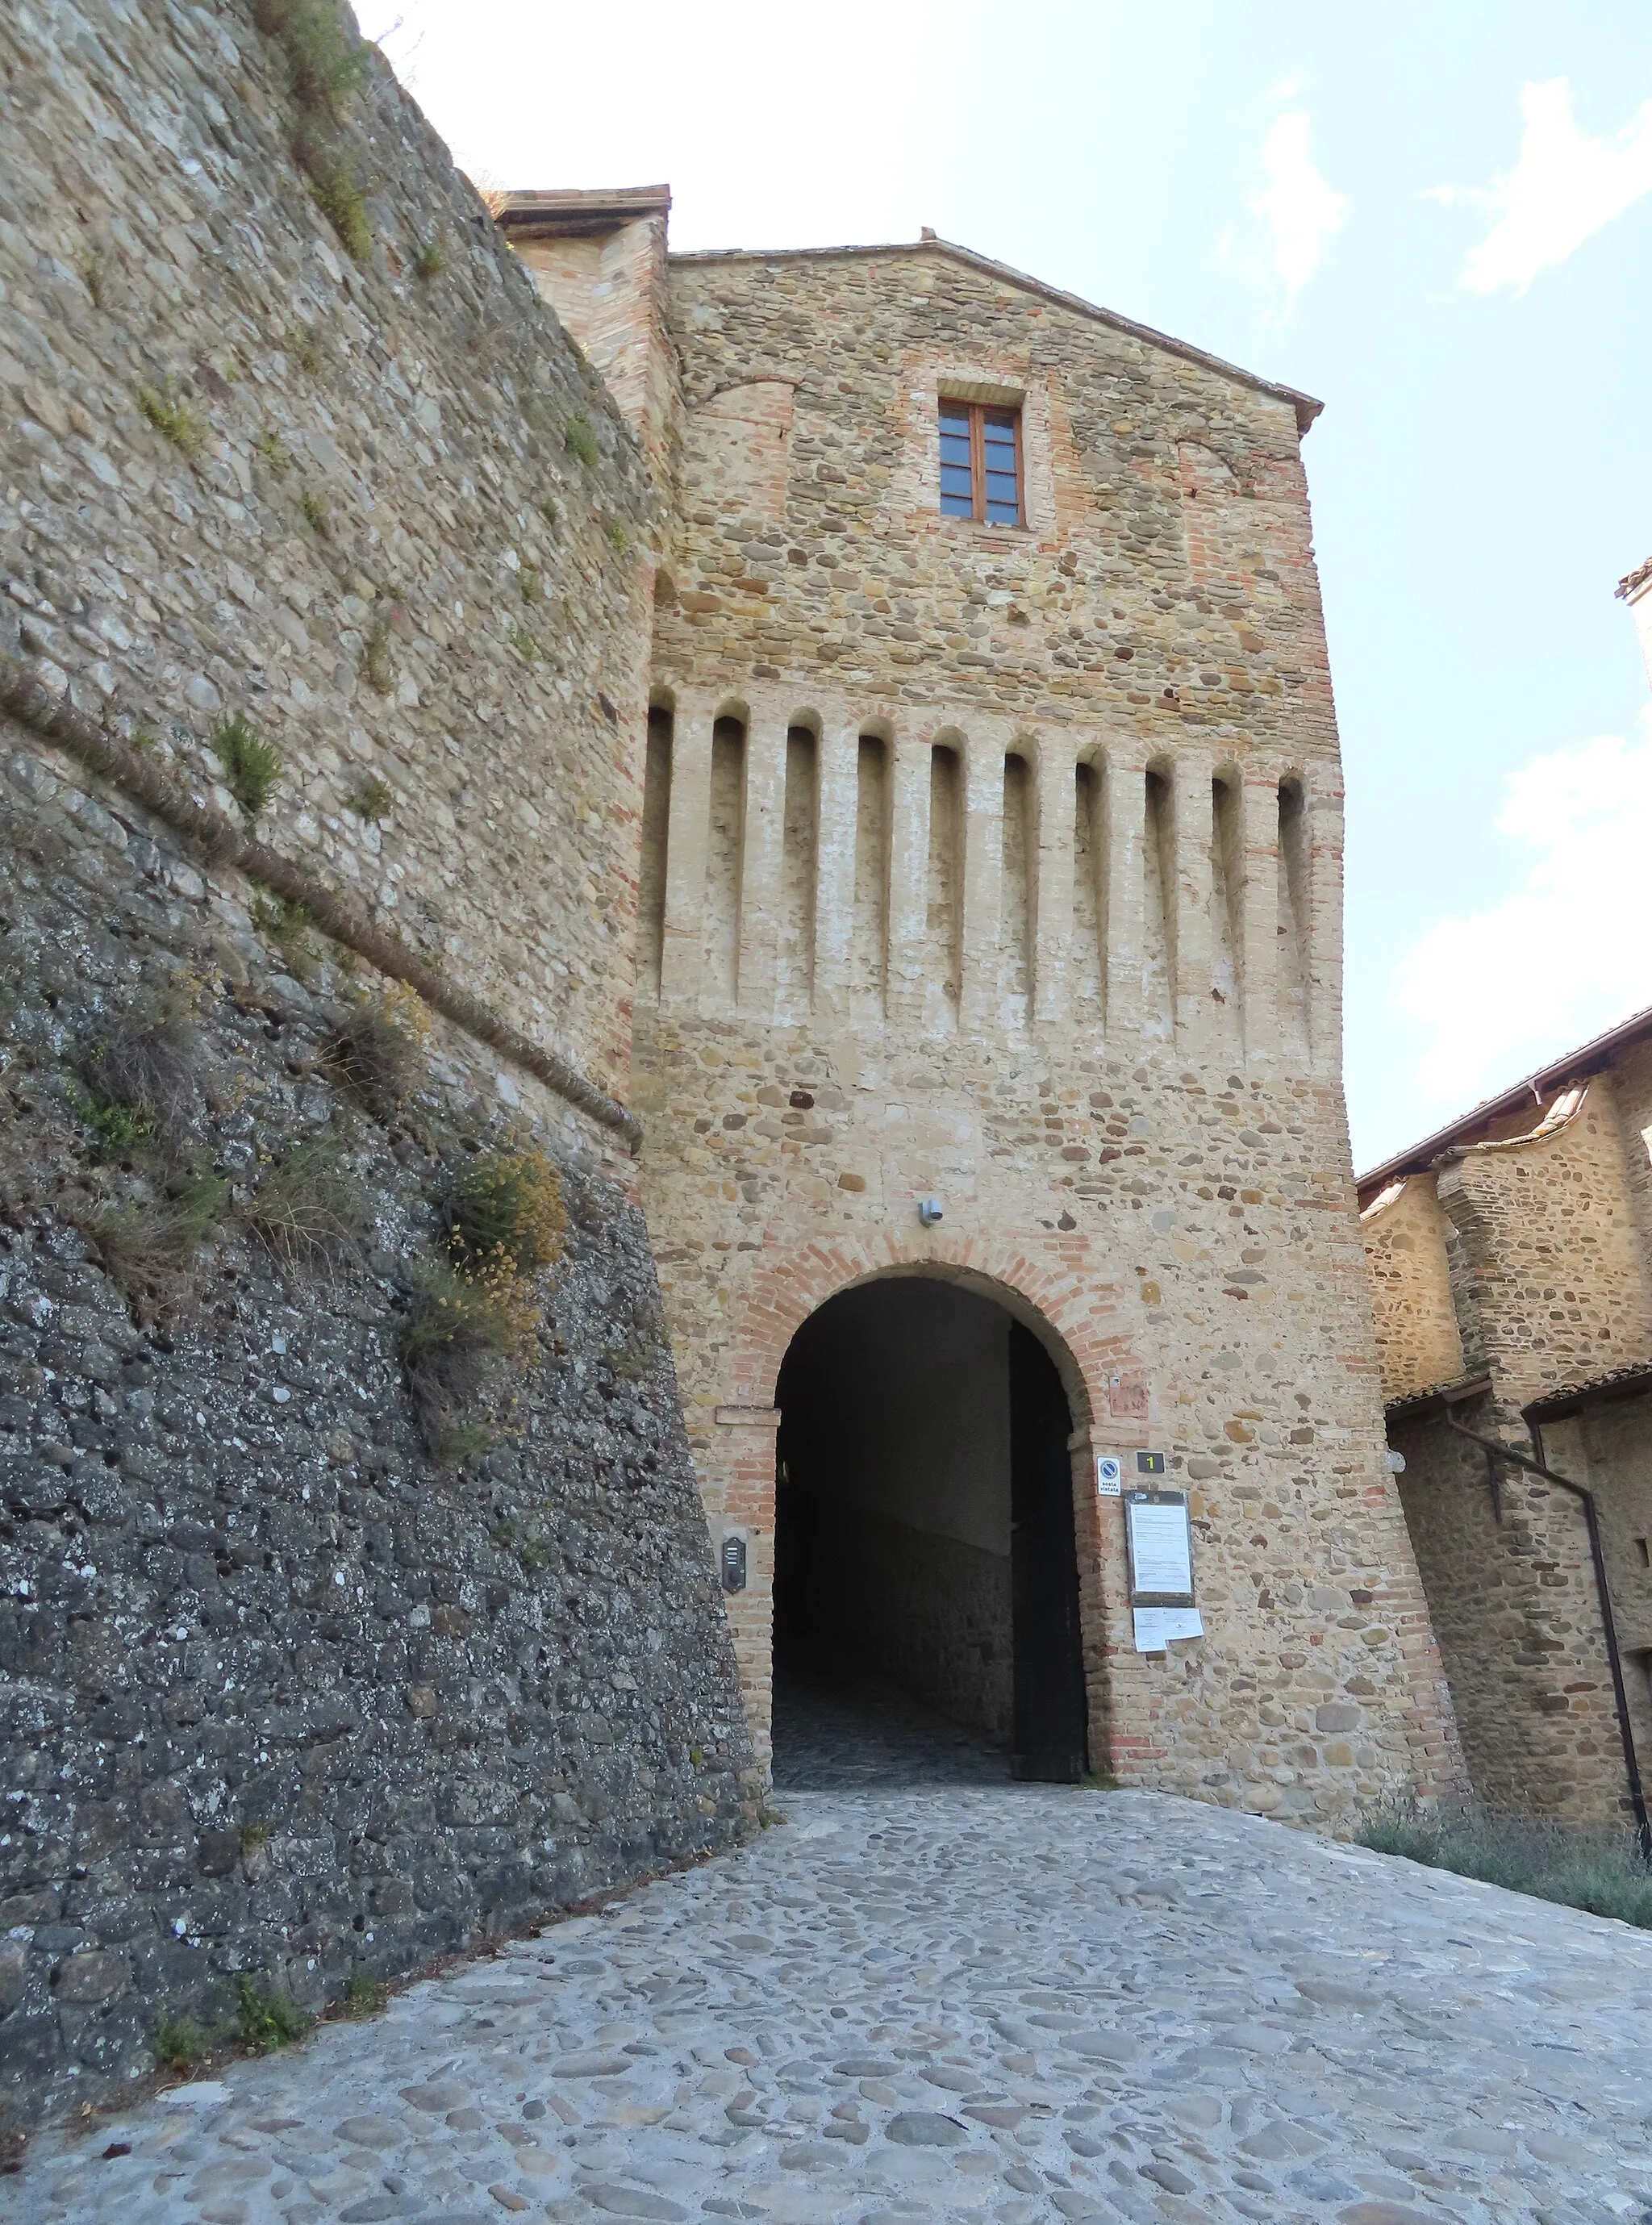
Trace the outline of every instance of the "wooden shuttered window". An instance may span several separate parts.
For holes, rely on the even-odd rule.
[[[940,506],[943,515],[969,517],[984,523],[1016,526],[1023,523],[1020,412],[1014,409],[945,399],[940,403]]]

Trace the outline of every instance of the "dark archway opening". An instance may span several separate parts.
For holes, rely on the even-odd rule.
[[[1087,1766],[1067,1400],[1054,1361],[1037,1338],[995,1300],[941,1278],[902,1275],[866,1283],[827,1302],[796,1333],[780,1373],[774,1630],[775,1776],[781,1784],[849,1778],[984,1775],[1072,1782]],[[871,1760],[852,1766],[856,1742]]]

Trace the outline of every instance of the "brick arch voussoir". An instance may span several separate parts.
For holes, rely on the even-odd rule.
[[[1134,1372],[1128,1331],[1111,1290],[1074,1265],[1034,1258],[1017,1246],[994,1245],[972,1236],[908,1249],[890,1234],[868,1240],[830,1240],[779,1250],[759,1264],[740,1316],[734,1343],[734,1397],[740,1402],[772,1405],[784,1356],[799,1328],[822,1304],[847,1289],[902,1270],[954,1280],[997,1298],[1059,1349],[1053,1353],[1074,1402],[1074,1420],[1084,1427],[1109,1412],[1104,1385],[1122,1370]]]

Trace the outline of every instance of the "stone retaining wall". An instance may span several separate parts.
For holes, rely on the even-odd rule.
[[[32,659],[48,686],[131,732],[204,796],[222,778],[211,736],[225,716],[245,715],[285,762],[259,831],[355,897],[517,1025],[624,1097],[654,498],[636,440],[377,51],[336,131],[363,187],[370,250],[357,263],[320,209],[293,146],[317,119],[297,96],[284,53],[240,5],[148,0],[121,9],[22,3],[0,24],[0,64],[15,88],[0,127],[0,648]]]
[[[25,2119],[144,2071],[161,2019],[220,2025],[240,1979],[307,2006],[734,1839],[750,1816],[750,1752],[630,1162],[614,1133],[373,974],[257,888],[192,858],[142,808],[22,728],[4,726],[0,838],[0,2097]],[[225,814],[238,807],[213,741],[240,718],[282,760],[256,834],[548,1054],[625,1098],[654,494],[636,437],[372,49],[353,87],[308,86],[282,9],[148,0],[121,7],[22,3],[0,24],[0,650]],[[548,1153],[571,1223],[561,1259],[510,1296],[522,1342],[484,1358],[440,1465],[408,1394],[408,1330],[444,1265],[445,1199],[459,1170],[494,1150]],[[160,1111],[106,1087],[111,1046],[164,1036]],[[413,1043],[410,1078],[378,1088],[339,1048],[369,1021]]]
[[[252,929],[248,888],[204,878],[136,815],[12,733],[3,796],[0,1199],[0,1684],[4,1695],[0,1885],[0,2089],[24,2115],[147,2070],[160,2018],[224,2019],[238,1975],[317,2007],[358,1976],[380,1977],[731,1840],[742,1827],[750,1755],[640,1212],[603,1161],[614,1139],[449,1029],[434,1031],[407,1103],[373,1114],[327,1064],[327,1045],[383,990],[312,948],[297,979]],[[498,1439],[459,1469],[436,1467],[420,1440],[400,1356],[421,1274],[441,1257],[442,1186],[478,1147],[538,1139],[560,1166],[571,1225],[564,1258],[538,1281],[541,1318],[523,1361],[494,1376],[477,1414]],[[121,1031],[180,1005],[176,1120],[128,1148],[98,1139],[90,1075]],[[307,1163],[359,1202],[360,1222],[285,1260],[257,1220],[272,1179]],[[211,1176],[225,1185],[194,1261],[136,1260],[123,1230],[149,1232]]]

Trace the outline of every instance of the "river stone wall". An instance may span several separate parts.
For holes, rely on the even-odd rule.
[[[451,1030],[432,1030],[408,1101],[371,1111],[327,1063],[327,1045],[385,990],[315,939],[275,951],[254,931],[251,890],[201,876],[154,825],[14,728],[3,738],[0,846],[0,2092],[20,2118],[98,2094],[152,2067],[151,2037],[162,2017],[222,2025],[239,1975],[307,2006],[735,1839],[745,1821],[750,1753],[641,1213],[602,1160],[611,1139]],[[440,1256],[443,1186],[474,1149],[538,1139],[560,1165],[570,1225],[565,1256],[537,1287],[542,1317],[526,1361],[494,1376],[478,1418],[502,1432],[493,1449],[444,1469],[424,1451],[399,1356],[420,1274]],[[165,1132],[123,1147],[87,1123],[109,1047],[169,1012],[174,1055]],[[288,1265],[256,1231],[268,1183],[296,1162],[348,1186],[360,1223]],[[151,1230],[213,1175],[226,1184],[193,1262],[136,1259],[120,1229]]]

